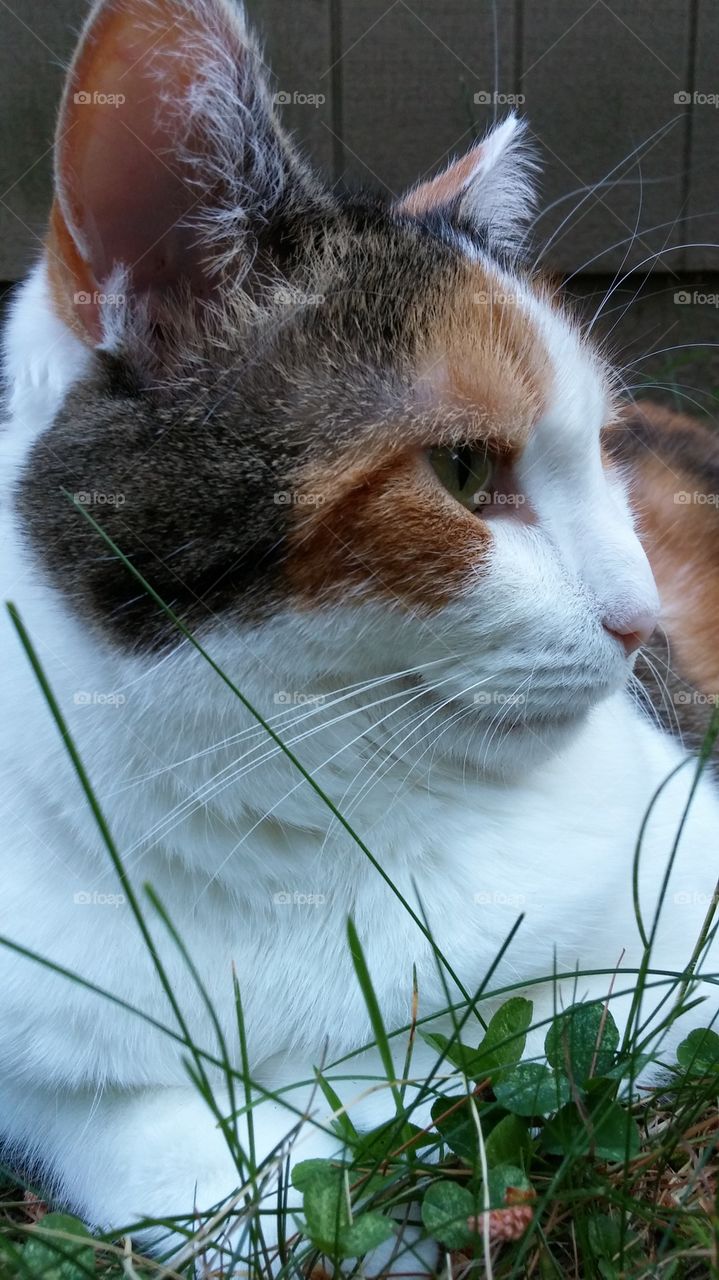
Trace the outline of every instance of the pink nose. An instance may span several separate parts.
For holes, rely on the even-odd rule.
[[[644,644],[648,642],[656,626],[656,616],[652,614],[639,614],[628,619],[626,623],[619,624],[614,621],[604,620],[603,625],[605,630],[619,641],[628,657]]]

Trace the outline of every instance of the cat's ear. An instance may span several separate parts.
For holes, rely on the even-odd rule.
[[[275,119],[269,80],[239,8],[230,0],[98,0],[90,15],[69,73],[59,118],[55,154],[55,195],[48,246],[48,264],[55,305],[75,329],[94,342],[101,341],[107,324],[107,297],[126,289],[150,310],[174,293],[202,298],[211,294],[223,269],[231,269],[235,279],[247,269],[260,234],[283,202],[295,202],[305,179],[303,169]]]
[[[468,224],[487,236],[490,247],[511,250],[518,248],[524,238],[527,223],[534,212],[536,201],[535,175],[538,167],[532,148],[528,143],[526,124],[515,115],[511,115],[492,130],[465,155],[452,163],[436,177],[413,188],[402,198],[397,206],[400,210],[420,218],[435,213],[443,214],[451,221]]]

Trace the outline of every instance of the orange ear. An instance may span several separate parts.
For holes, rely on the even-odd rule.
[[[247,140],[247,119],[241,124],[240,86],[254,71],[254,56],[235,10],[220,0],[100,0],[90,15],[68,78],[58,126],[55,157],[56,191],[48,243],[50,274],[56,306],[67,321],[95,343],[101,336],[102,291],[119,266],[134,292],[161,296],[185,283],[200,297],[212,288],[199,230],[205,206],[225,177],[222,166],[228,166],[228,103],[234,105],[236,144],[240,151]],[[269,130],[272,116],[266,95],[252,83],[253,104]],[[212,112],[222,116],[213,128]]]
[[[522,236],[524,226],[534,207],[535,195],[533,176],[537,166],[526,141],[526,125],[515,116],[509,116],[464,156],[455,161],[442,173],[410,190],[396,206],[399,211],[420,218],[435,212],[444,212],[448,219],[471,224],[487,235],[490,243],[502,248],[515,247]]]

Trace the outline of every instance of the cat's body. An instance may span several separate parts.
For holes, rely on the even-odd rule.
[[[314,208],[317,226],[283,268],[303,295],[291,315],[267,299],[259,273],[249,314],[236,295],[207,334],[161,310],[159,328],[137,312],[70,305],[62,272],[78,281],[78,259],[60,251],[81,202],[61,199],[49,255],[16,299],[5,340],[11,416],[1,440],[3,596],[16,602],[81,754],[133,884],[151,881],[195,964],[235,1057],[239,1052],[232,971],[240,978],[253,1077],[270,1090],[313,1079],[313,1067],[358,1048],[373,1037],[346,939],[346,917],[353,916],[387,1025],[410,1022],[414,964],[423,1017],[458,993],[394,889],[203,657],[177,632],[58,488],[73,492],[199,635],[216,662],[281,736],[349,820],[470,992],[478,989],[521,911],[526,918],[491,980],[491,989],[581,969],[602,972],[534,990],[536,1020],[551,1017],[554,1000],[605,996],[617,965],[616,993],[629,989],[642,953],[632,898],[632,864],[639,829],[654,792],[683,758],[679,746],[647,720],[625,688],[635,636],[649,628],[657,598],[616,471],[602,472],[598,433],[614,416],[600,363],[545,295],[505,258],[494,262],[465,229],[422,220],[422,188],[399,210]],[[187,1081],[180,1044],[133,1013],[7,951],[0,986],[0,1130],[15,1154],[36,1158],[71,1205],[105,1228],[147,1215],[205,1210],[234,1189],[235,1167],[205,1105]],[[37,683],[8,621],[2,626],[3,776],[0,931],[177,1031],[177,1024]],[[677,975],[686,967],[712,895],[719,795],[708,777],[701,781],[681,838],[651,968]],[[441,444],[468,418],[507,458],[487,520],[460,508],[405,451]],[[689,765],[661,792],[644,835],[640,865],[640,904],[649,925],[695,770]],[[164,925],[146,915],[193,1038],[212,1054],[218,1041],[205,1005]],[[399,279],[404,258],[424,257],[404,304],[371,302],[385,244]],[[271,1151],[298,1118],[271,1101],[256,1109],[260,1153]],[[351,1113],[369,1127],[392,1112],[387,1089],[368,1093]],[[338,1090],[348,1102],[383,1070],[368,1054]],[[295,1158],[336,1149],[336,1139],[307,1124]],[[499,299],[469,334],[462,327],[486,282]],[[200,16],[224,40],[229,7],[207,0]],[[100,5],[101,18],[143,8],[149,35],[160,5]],[[502,231],[514,181],[510,158],[501,208],[486,215]],[[107,356],[97,357],[84,324],[105,326]],[[286,1096],[301,1114],[311,1098],[310,1083]],[[238,528],[235,560],[221,517]],[[420,1045],[416,1073],[433,1060]],[[667,988],[645,997],[645,1015]],[[621,1023],[629,997],[612,1004]]]

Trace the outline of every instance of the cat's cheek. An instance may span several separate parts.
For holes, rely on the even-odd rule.
[[[466,595],[488,572],[493,544],[490,522],[471,514],[440,491],[431,476],[408,467],[397,469],[380,484],[357,489],[352,495],[318,501],[322,490],[315,489],[315,503],[299,502],[285,562],[285,573],[292,596],[302,608],[314,608],[352,595],[436,613]]]

